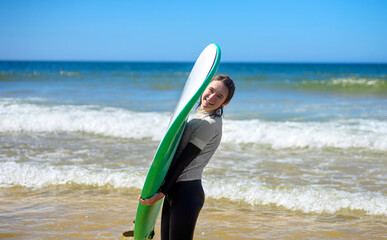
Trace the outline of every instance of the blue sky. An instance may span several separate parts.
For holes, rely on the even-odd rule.
[[[266,0],[246,1],[242,0],[224,1],[206,1],[202,0],[190,1],[134,1],[130,0],[124,1],[49,0],[11,1],[0,0],[0,60],[81,60],[104,61],[194,61],[203,48],[210,43],[215,42],[222,48],[222,61],[253,62],[380,62],[387,63],[387,1],[365,0],[324,0],[294,1]]]

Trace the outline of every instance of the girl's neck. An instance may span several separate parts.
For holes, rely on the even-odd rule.
[[[202,113],[210,115],[213,114],[213,111],[209,112],[205,110],[200,107],[198,110],[199,113]]]

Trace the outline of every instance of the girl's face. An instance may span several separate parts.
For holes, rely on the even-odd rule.
[[[201,97],[201,104],[200,109],[201,109],[207,112],[212,112],[223,106],[227,105],[230,102],[224,102],[226,99],[228,95],[228,88],[220,81],[212,81],[208,86],[204,92]]]

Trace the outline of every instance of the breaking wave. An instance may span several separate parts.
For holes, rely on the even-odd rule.
[[[112,137],[140,139],[149,139],[155,141],[160,141],[167,127],[170,113],[150,112],[136,112],[121,108],[105,107],[90,105],[77,106],[73,105],[47,105],[40,103],[26,103],[13,99],[0,99],[0,132],[81,132]],[[238,144],[252,144],[265,145],[274,149],[289,148],[362,148],[372,150],[387,151],[387,121],[371,119],[355,119],[320,122],[261,121],[257,119],[251,120],[224,120],[223,142]]]

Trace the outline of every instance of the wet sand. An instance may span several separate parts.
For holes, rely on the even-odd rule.
[[[118,189],[101,188],[93,189],[74,186],[54,187],[34,190],[18,187],[0,189],[0,239],[129,239],[122,236],[123,232],[133,227],[137,205],[136,195],[141,191],[137,189]],[[305,214],[301,212],[291,211],[274,206],[256,206],[224,200],[218,200],[207,198],[205,205],[199,217],[195,233],[195,239],[387,239],[387,222],[385,216],[367,216],[362,213],[357,215],[350,211],[333,214]],[[155,239],[160,239],[160,218],[157,223]]]

